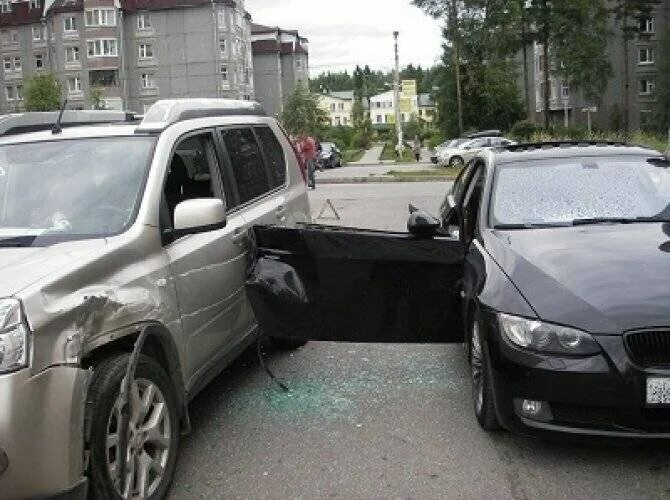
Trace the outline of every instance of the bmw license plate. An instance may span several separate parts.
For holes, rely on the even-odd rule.
[[[646,397],[648,405],[670,405],[670,378],[665,378],[651,377],[647,379],[647,395]]]

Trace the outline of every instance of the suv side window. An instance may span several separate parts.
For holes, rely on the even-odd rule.
[[[285,184],[287,173],[287,166],[283,148],[273,132],[269,127],[255,127],[255,131],[257,135],[270,170],[272,185],[273,188],[279,187]]]
[[[210,132],[190,136],[179,142],[173,154],[169,167],[164,189],[163,202],[161,208],[161,223],[164,229],[174,228],[174,212],[177,205],[182,202],[190,199],[222,197],[222,186],[213,138]]]
[[[220,131],[221,137],[227,151],[232,171],[237,187],[240,203],[244,204],[261,196],[271,190],[269,176],[264,163],[261,151],[251,128],[227,128]]]

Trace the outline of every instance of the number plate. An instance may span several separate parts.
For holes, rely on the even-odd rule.
[[[670,405],[670,378],[647,378],[647,405]]]

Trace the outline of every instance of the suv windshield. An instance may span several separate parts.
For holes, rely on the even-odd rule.
[[[497,167],[492,196],[491,220],[493,227],[547,225],[570,225],[582,223],[615,222],[629,222],[670,219],[670,172],[666,163],[643,157],[583,157],[502,164]]]
[[[90,138],[0,146],[0,246],[40,246],[67,240],[109,236],[121,232],[132,222],[151,156],[155,139],[150,137],[116,137],[112,138]]]

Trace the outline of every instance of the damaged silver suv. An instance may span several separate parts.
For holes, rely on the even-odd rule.
[[[160,498],[166,494],[174,468],[181,431],[188,427],[187,405],[190,399],[255,338],[257,323],[244,291],[249,255],[248,229],[253,225],[310,222],[304,177],[290,143],[273,118],[267,118],[257,104],[237,101],[200,99],[161,101],[150,108],[141,123],[132,116],[66,111],[57,126],[44,128],[56,115],[43,115],[32,122],[27,113],[0,120],[0,209],[0,498],[60,496],[114,498]]]

